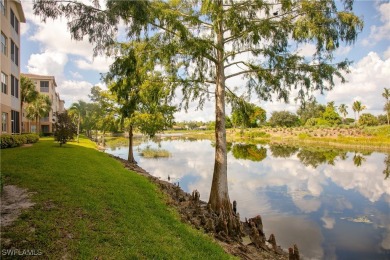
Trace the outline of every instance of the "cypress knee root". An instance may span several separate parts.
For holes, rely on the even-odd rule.
[[[234,199],[233,204],[233,211],[236,216],[237,213],[237,203]]]

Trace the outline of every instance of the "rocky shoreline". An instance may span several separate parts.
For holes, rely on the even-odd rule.
[[[239,214],[236,210],[236,201],[233,202],[233,221],[227,221],[223,214],[213,212],[208,206],[206,202],[200,200],[200,196],[199,192],[195,190],[190,194],[183,191],[178,184],[162,180],[153,176],[137,165],[115,156],[109,155],[123,163],[124,167],[148,178],[158,186],[168,197],[167,204],[177,209],[181,217],[182,221],[191,225],[197,229],[201,230],[210,235],[223,247],[226,252],[242,259],[285,259],[296,260],[300,259],[298,247],[295,245],[289,248],[287,252],[277,245],[275,236],[272,233],[267,240],[264,233],[262,219],[259,215],[241,222]]]

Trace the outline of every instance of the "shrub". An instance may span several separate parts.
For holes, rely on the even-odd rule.
[[[331,123],[328,121],[322,118],[317,118],[317,126],[331,126]]]
[[[66,144],[67,142],[68,141],[73,139],[73,136],[76,132],[76,126],[66,111],[62,113],[56,113],[57,118],[57,122],[54,125],[55,130],[54,134],[55,140],[59,142],[60,146],[62,146],[62,144]]]
[[[352,118],[346,118],[345,120],[345,124],[348,124],[349,125],[354,123],[356,121]]]
[[[297,115],[287,111],[276,111],[274,112],[273,112],[270,119],[269,120],[269,124],[272,126],[276,126],[289,127],[298,126],[300,125],[300,121]]]
[[[34,134],[13,135],[8,134],[4,134],[0,136],[0,147],[1,149],[17,147],[23,144],[32,143],[34,143],[38,141],[39,139],[38,135]]]
[[[271,135],[263,131],[259,131],[261,132],[250,132],[247,134],[246,135],[247,137],[252,138],[269,138],[270,136]]]
[[[305,124],[305,126],[309,127],[311,126],[315,126],[317,123],[317,118],[311,118],[307,120]]]
[[[326,121],[327,121],[327,125],[333,126],[336,125],[341,124],[341,118],[337,112],[331,107],[327,107],[325,111],[322,116],[322,119]]]
[[[377,116],[379,125],[386,125],[388,123],[387,118],[387,116],[385,115],[379,115]]]
[[[361,115],[358,122],[360,126],[377,126],[379,123],[377,118],[373,115],[368,113],[365,113]]]
[[[36,134],[27,134],[23,135],[26,137],[26,143],[29,144],[38,142],[39,138],[40,137]]]

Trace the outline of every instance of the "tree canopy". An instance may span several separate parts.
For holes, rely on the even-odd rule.
[[[235,127],[243,127],[248,128],[257,127],[265,123],[266,119],[266,111],[262,108],[246,101],[241,99],[236,99],[236,101],[232,102],[232,122]]]
[[[142,133],[152,137],[158,132],[173,124],[173,114],[177,109],[170,105],[172,88],[171,85],[164,80],[161,73],[154,70],[156,62],[156,58],[152,55],[151,45],[146,41],[138,41],[121,45],[120,49],[121,55],[116,58],[114,62],[110,67],[110,71],[104,76],[105,80],[118,103],[118,111],[122,118],[122,125],[124,122],[129,130],[129,152],[128,161],[135,163],[132,148],[132,142],[133,128],[137,128]]]
[[[269,120],[269,124],[274,127],[277,126],[283,126],[288,127],[299,126],[300,124],[300,122],[298,116],[293,113],[286,111],[276,111],[271,114],[271,118]]]
[[[319,103],[315,99],[313,100],[305,103],[301,105],[299,109],[297,111],[297,116],[298,114],[303,125],[306,124],[307,120],[311,119],[312,118],[320,118],[325,111],[325,106],[321,104],[317,104]]]
[[[96,52],[115,50],[117,46],[114,38],[121,20],[126,26],[127,34],[133,42],[144,38],[155,45],[153,55],[157,56],[165,73],[166,81],[176,83],[172,86],[180,86],[184,102],[184,107],[188,107],[188,102],[196,100],[200,107],[210,95],[214,94],[216,122],[215,133],[216,139],[214,172],[209,202],[211,208],[217,212],[222,210],[227,212],[229,227],[233,227],[231,204],[228,194],[227,175],[227,157],[225,119],[225,100],[226,92],[239,96],[230,80],[236,77],[243,77],[248,94],[256,93],[261,100],[275,99],[288,101],[292,90],[297,89],[297,99],[303,100],[315,91],[323,92],[332,89],[335,84],[335,78],[339,78],[344,82],[342,72],[348,70],[349,61],[345,60],[338,62],[334,61],[333,53],[343,42],[349,44],[355,42],[358,32],[362,29],[363,23],[352,11],[352,0],[345,0],[343,5],[338,5],[332,0],[306,0],[249,1],[197,0],[175,1],[106,1],[104,7],[99,6],[99,1],[91,1],[91,5],[78,2],[36,0],[34,4],[34,12],[45,19],[63,16],[67,17],[70,32],[77,41],[86,36],[94,44]],[[298,51],[302,45],[309,43],[315,45],[316,50],[312,57],[306,57]],[[230,228],[228,234],[238,234]],[[132,79],[138,81],[137,75]]]

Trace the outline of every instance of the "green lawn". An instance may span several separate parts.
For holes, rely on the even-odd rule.
[[[79,144],[69,143],[61,148],[52,139],[44,138],[32,146],[1,150],[1,169],[5,185],[13,184],[35,193],[31,198],[36,204],[33,208],[23,212],[21,216],[13,225],[2,230],[2,239],[11,239],[12,243],[7,248],[42,250],[45,259],[59,259],[63,256],[67,259],[225,259],[230,257],[207,236],[180,222],[177,213],[166,205],[164,197],[158,190],[156,186],[143,177],[124,169],[121,163],[94,149],[94,144],[83,138]]]

